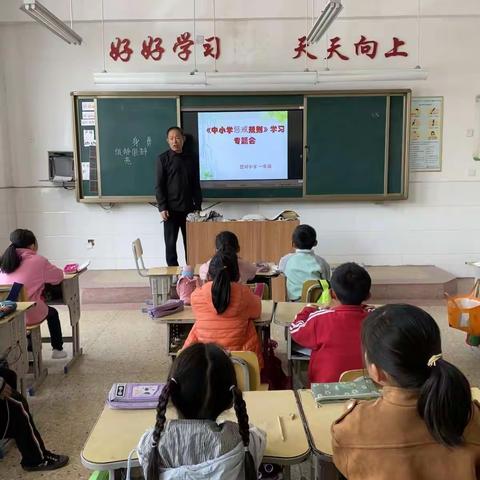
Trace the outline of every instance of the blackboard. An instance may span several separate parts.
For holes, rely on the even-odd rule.
[[[142,98],[123,96],[119,97],[95,97],[95,107],[96,119],[95,132],[97,157],[95,161],[98,172],[98,188],[92,191],[91,181],[82,180],[83,196],[101,200],[107,202],[131,198],[151,200],[155,186],[155,164],[158,154],[168,149],[165,139],[167,128],[178,124],[178,99],[174,97],[148,97]],[[77,135],[77,145],[79,145],[79,157],[82,164],[92,161],[94,146],[86,147],[82,131],[89,127],[81,127],[85,97],[77,101],[77,117],[80,122],[80,135]]]
[[[307,131],[306,138],[307,152],[305,178],[305,196],[310,197],[322,197],[326,199],[356,198],[369,197],[389,198],[402,197],[403,193],[404,162],[403,158],[405,138],[405,120],[406,96],[400,95],[366,94],[359,96],[348,96],[339,94],[307,96]]]
[[[351,92],[329,93],[310,92],[278,94],[192,94],[116,93],[98,95],[77,93],[73,94],[75,122],[75,157],[77,173],[77,200],[89,202],[154,202],[154,176],[156,156],[168,148],[165,142],[165,131],[169,126],[180,124],[182,111],[247,107],[286,107],[305,108],[303,126],[305,139],[304,170],[303,186],[277,188],[221,189],[204,189],[204,199],[240,199],[349,200],[393,200],[406,198],[408,194],[408,148],[407,124],[410,101],[410,90],[399,90],[388,92]],[[84,102],[95,108],[95,126],[88,125],[82,106]],[[94,128],[96,145],[85,146],[84,130]],[[88,180],[82,175],[88,171]]]

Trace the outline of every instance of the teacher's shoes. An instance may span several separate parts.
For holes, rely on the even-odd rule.
[[[52,352],[52,359],[62,359],[67,357],[67,353],[63,350],[59,350],[53,349]]]
[[[22,468],[27,471],[45,471],[58,469],[63,467],[69,462],[69,457],[64,455],[58,455],[47,451],[44,455],[44,460],[37,465],[32,466],[24,465],[22,463]]]

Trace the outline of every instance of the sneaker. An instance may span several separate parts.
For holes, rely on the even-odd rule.
[[[22,468],[27,471],[42,471],[53,470],[61,468],[65,466],[69,462],[69,457],[64,455],[58,455],[47,451],[44,455],[44,460],[39,464],[35,466],[30,466],[22,465]]]
[[[59,350],[53,349],[52,352],[52,359],[60,359],[65,358],[67,357],[67,353],[63,350]]]

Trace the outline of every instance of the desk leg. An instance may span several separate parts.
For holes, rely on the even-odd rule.
[[[70,361],[64,366],[64,373],[67,374],[70,368],[78,358],[83,354],[83,350],[80,346],[80,342],[79,321],[74,325],[72,325],[72,357]]]

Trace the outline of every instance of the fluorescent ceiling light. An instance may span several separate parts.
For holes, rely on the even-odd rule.
[[[318,18],[310,31],[307,36],[307,43],[310,44],[317,43],[320,39],[326,32],[343,8],[343,5],[341,4],[341,0],[332,0],[326,5],[325,9]]]
[[[24,0],[24,2],[19,9],[26,13],[38,22],[42,24],[55,34],[70,44],[76,44],[80,45],[83,39],[73,30],[49,10],[36,0]]]
[[[323,87],[342,83],[349,84],[357,84],[363,82],[388,81],[406,81],[425,80],[427,76],[427,71],[416,68],[414,69],[353,70],[290,72],[198,72],[194,74],[187,72],[152,72],[122,73],[108,72],[94,73],[94,84],[99,85],[114,85],[122,87],[132,87],[139,86],[154,87],[167,90],[180,87],[184,89],[237,90],[257,89],[264,90],[294,90]]]

